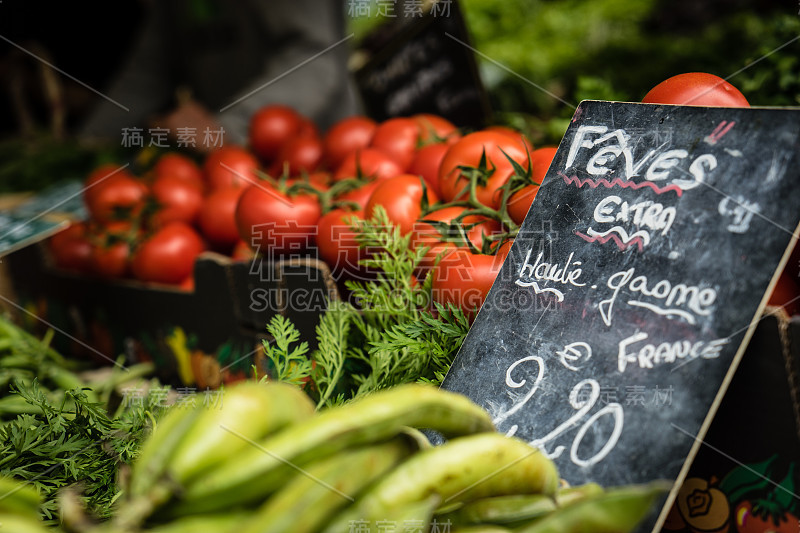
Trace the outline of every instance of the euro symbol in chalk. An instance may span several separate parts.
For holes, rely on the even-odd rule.
[[[592,353],[591,347],[586,342],[574,342],[564,347],[564,349],[555,353],[559,356],[559,357],[562,364],[567,368],[573,371],[578,371],[581,367],[572,365],[583,360],[590,360]]]

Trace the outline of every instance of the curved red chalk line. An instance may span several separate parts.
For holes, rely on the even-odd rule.
[[[635,237],[626,243],[616,235],[612,233],[604,237],[600,236],[595,237],[586,235],[578,231],[573,233],[588,242],[597,242],[601,244],[604,244],[611,240],[613,240],[620,250],[625,250],[629,247],[636,245],[639,251],[643,251],[643,241],[641,237]]]
[[[648,181],[639,183],[628,181],[624,181],[619,178],[616,178],[609,182],[607,179],[603,178],[596,180],[589,178],[581,179],[576,176],[569,177],[559,171],[558,175],[569,185],[576,185],[576,187],[581,188],[585,185],[588,185],[594,189],[601,185],[609,189],[615,187],[637,189],[648,187],[652,189],[656,194],[660,195],[672,191],[676,193],[679,198],[682,194],[682,189],[676,185],[668,185],[664,187],[659,187],[653,183]]]

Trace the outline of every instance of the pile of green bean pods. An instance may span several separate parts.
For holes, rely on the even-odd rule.
[[[124,480],[125,491],[113,520],[87,529],[93,533],[124,532],[180,533],[349,532],[574,532],[613,533],[633,530],[664,490],[664,485],[631,486],[605,490],[594,484],[563,488],[555,464],[537,449],[519,439],[495,433],[489,414],[465,397],[426,385],[405,385],[371,394],[361,399],[319,412],[300,389],[285,384],[248,382],[225,389],[221,406],[172,409],[159,423]],[[443,445],[432,447],[419,429],[435,430],[448,439]]]

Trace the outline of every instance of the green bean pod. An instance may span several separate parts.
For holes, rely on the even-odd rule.
[[[4,515],[17,515],[24,518],[28,518],[35,521],[39,519],[39,507],[41,503],[41,499],[39,494],[32,486],[20,481],[8,477],[0,476],[0,512]]]
[[[57,531],[43,525],[39,520],[21,516],[14,514],[7,514],[0,511],[0,531],[14,533],[54,533]]]
[[[559,478],[555,464],[539,450],[519,439],[495,433],[487,433],[454,439],[441,446],[420,452],[395,469],[364,494],[353,508],[339,518],[326,532],[333,533],[348,531],[347,524],[354,519],[380,520],[389,513],[391,509],[425,499],[434,494],[439,496],[443,505],[453,501],[470,501],[491,496],[518,494],[541,494],[552,497],[558,488]]]
[[[136,460],[133,464],[126,493],[128,498],[135,498],[145,495],[164,473],[169,462],[185,436],[200,414],[199,409],[187,408],[177,406],[172,408],[158,423],[144,443]]]
[[[289,427],[276,435],[246,449],[206,475],[198,478],[185,488],[184,501],[175,505],[176,511],[191,513],[199,509],[212,511],[259,501],[282,485],[293,470],[292,465],[301,466],[311,460],[324,458],[349,447],[383,441],[395,436],[406,426],[437,430],[449,437],[493,430],[490,416],[487,412],[464,396],[424,385],[408,384],[376,393],[342,406],[329,409],[309,420]]]
[[[655,482],[650,484],[629,486],[607,490],[601,494],[583,499],[558,509],[552,513],[529,524],[515,529],[515,533],[624,533],[632,531],[651,510],[656,500],[670,489],[670,483]]]
[[[458,527],[453,528],[449,530],[449,533],[512,533],[512,530],[502,526],[491,524],[480,524],[482,525],[477,525]]]
[[[156,526],[150,529],[146,529],[143,533],[227,533],[238,532],[240,527],[247,520],[248,514],[241,512],[237,513],[212,514],[182,518],[163,525]]]
[[[425,499],[389,509],[383,518],[368,522],[369,531],[380,531],[385,530],[406,533],[425,531],[432,529],[433,513],[442,500],[438,495],[432,494]],[[359,522],[354,522],[348,525],[347,533],[358,529]],[[441,531],[447,527],[443,522],[437,520],[437,530]]]
[[[222,407],[201,407],[201,413],[179,444],[169,465],[169,475],[178,483],[183,484],[200,474],[208,471],[242,451],[252,449],[252,443],[276,432],[289,425],[311,418],[315,413],[315,406],[308,396],[298,387],[282,383],[244,382],[223,390]]]
[[[559,489],[554,498],[540,494],[520,494],[485,498],[466,503],[457,509],[446,513],[437,514],[440,518],[449,520],[457,525],[500,524],[511,525],[543,516],[563,506],[568,505],[583,498],[595,496],[603,492],[602,487],[595,483],[589,483],[584,485]]]
[[[311,464],[302,472],[298,472],[289,482],[254,513],[239,533],[278,533],[291,531],[295,533],[316,532],[341,509],[349,505],[364,489],[419,448],[408,438],[396,438],[387,442],[346,451],[329,458]]]
[[[543,516],[555,510],[557,506],[554,498],[540,494],[531,495],[516,495],[489,497],[469,502],[455,510],[436,515],[443,520],[447,520],[458,526],[469,526],[483,524],[511,524],[523,520],[528,520]]]

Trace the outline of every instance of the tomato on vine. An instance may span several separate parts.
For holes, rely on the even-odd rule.
[[[202,238],[187,224],[180,222],[172,222],[157,231],[139,245],[134,254],[131,264],[131,269],[135,277],[141,281],[171,284],[180,284],[192,275],[196,258],[205,248]]]
[[[530,155],[531,169],[530,184],[524,186],[510,196],[507,205],[507,210],[510,217],[516,224],[521,224],[528,212],[557,151],[557,147],[543,147],[533,151]]]
[[[274,104],[259,109],[251,118],[248,132],[250,146],[253,151],[263,162],[268,163],[275,159],[283,145],[289,140],[297,135],[303,125],[303,117],[289,106]]]
[[[205,184],[202,171],[198,165],[190,158],[182,154],[175,152],[171,152],[165,154],[160,157],[153,168],[153,172],[156,179],[165,176],[171,176],[188,182],[194,184],[200,188],[204,188]]]
[[[354,116],[343,119],[332,126],[326,134],[323,141],[324,151],[324,158],[329,168],[337,168],[349,154],[369,146],[378,124],[373,120],[363,116]]]
[[[240,238],[249,244],[256,252],[277,254],[297,253],[313,246],[317,223],[323,213],[317,196],[304,192],[292,195],[267,181],[263,180],[248,187],[240,196],[235,213],[236,223]]]
[[[320,166],[323,155],[323,148],[322,141],[317,137],[312,135],[293,137],[283,144],[276,157],[270,171],[275,176],[280,175],[287,170],[290,176],[298,175],[304,172],[309,173],[314,172]]]
[[[86,206],[91,218],[99,222],[128,219],[138,216],[143,208],[148,191],[146,185],[129,174],[122,172],[110,176],[96,183],[92,188],[92,192],[84,195]]]
[[[437,143],[454,144],[461,136],[457,127],[450,121],[438,115],[426,113],[423,113],[412,116],[419,128],[419,144],[423,146],[433,143]]]
[[[419,175],[424,179],[429,189],[439,196],[441,196],[438,179],[439,169],[446,153],[450,145],[443,143],[433,143],[422,147],[417,151],[413,160],[408,170],[408,174]]]
[[[414,227],[424,208],[439,201],[436,194],[429,190],[424,191],[421,178],[410,174],[401,174],[401,175],[378,182],[367,203],[364,211],[366,219],[372,219],[376,206],[380,205],[385,209],[389,220],[398,227],[402,235],[408,234]],[[425,200],[423,204],[423,193],[425,193]]]
[[[212,246],[221,249],[228,249],[234,246],[240,239],[235,217],[236,208],[243,189],[237,188],[227,188],[214,191],[204,199],[197,218],[197,224],[202,233]]]
[[[456,206],[441,208],[427,214],[415,223],[410,239],[410,245],[414,250],[424,246],[428,248],[418,266],[416,274],[421,278],[433,267],[438,257],[442,257],[458,248],[472,248],[476,250],[482,250],[485,237],[501,232],[501,226],[499,222],[479,215],[465,215],[467,208]]]
[[[445,201],[462,200],[468,198],[470,183],[475,180],[475,197],[479,203],[497,210],[502,202],[502,189],[505,184],[516,171],[515,164],[524,169],[529,169],[528,150],[521,138],[517,139],[505,134],[488,131],[479,131],[465,136],[449,147],[443,159],[439,171],[439,187]]]
[[[241,147],[232,145],[220,148],[211,152],[206,159],[203,166],[207,181],[209,190],[215,190],[220,188],[241,187],[248,186],[256,180],[256,173],[259,168],[258,160],[247,150]]]
[[[321,217],[318,223],[316,239],[320,258],[326,262],[335,274],[353,276],[357,275],[362,269],[359,261],[365,257],[366,253],[359,245],[355,233],[350,227],[350,222],[354,219],[364,219],[364,212],[360,210],[352,211],[339,208],[330,211]]]
[[[403,173],[403,169],[394,159],[380,151],[373,148],[364,148],[351,153],[345,158],[334,174],[334,181],[339,181],[349,178],[361,178],[369,180],[380,180],[389,178]]]
[[[86,272],[89,268],[89,259],[92,251],[92,247],[87,237],[87,227],[85,223],[79,222],[70,225],[65,229],[55,234],[48,240],[49,248],[56,266],[63,269],[78,272]]]
[[[176,176],[166,175],[156,179],[151,186],[151,194],[158,210],[152,215],[156,226],[162,226],[170,222],[179,221],[191,224],[196,220],[204,201],[202,190],[198,185]]]
[[[510,248],[509,244],[503,246],[496,255],[487,255],[475,253],[464,249],[459,249],[445,256],[432,270],[432,298],[438,303],[443,305],[450,304],[460,308],[470,320],[474,320],[478,310],[483,304],[497,276]]]
[[[378,125],[371,140],[370,147],[384,153],[396,162],[403,172],[409,167],[414,157],[419,139],[419,127],[416,121],[410,118],[391,118]]]

